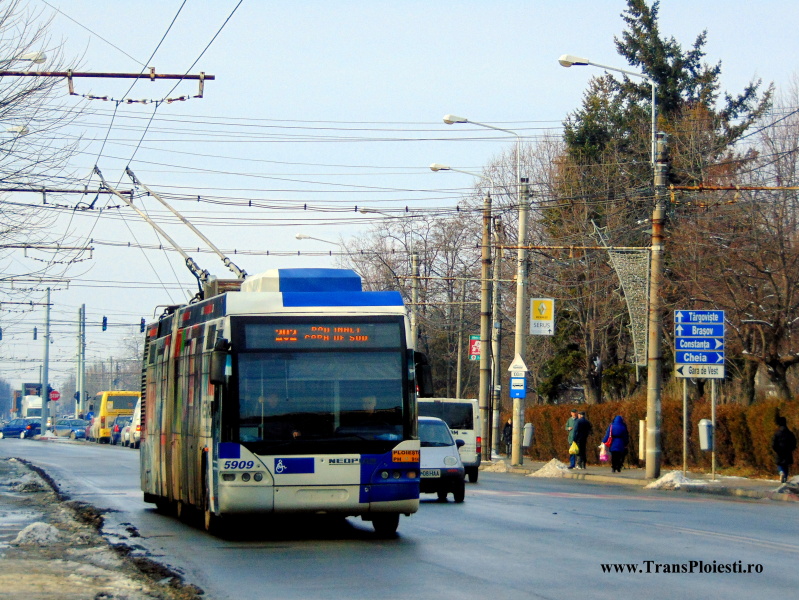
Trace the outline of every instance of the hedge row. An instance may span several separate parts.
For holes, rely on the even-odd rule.
[[[775,458],[771,449],[771,439],[776,430],[775,419],[777,415],[786,416],[790,429],[796,433],[799,425],[799,402],[770,402],[766,401],[749,406],[734,404],[718,405],[716,411],[716,463],[718,468],[730,467],[745,468],[759,474],[776,474]],[[589,439],[588,463],[599,463],[599,446],[608,425],[617,414],[624,417],[630,433],[629,464],[638,467],[639,421],[646,418],[646,400],[642,398],[596,405],[579,405],[577,409],[586,411],[586,416],[593,426],[593,433]],[[548,461],[555,457],[564,462],[568,461],[568,444],[565,426],[572,405],[530,406],[525,410],[526,420],[535,426],[534,442],[527,454],[534,460]],[[683,462],[683,409],[681,399],[662,399],[662,466],[681,467]],[[698,422],[702,419],[710,419],[711,409],[709,402],[699,400],[689,406],[688,464],[690,468],[709,470],[711,466],[711,454],[699,449]],[[793,463],[799,464],[799,449]]]

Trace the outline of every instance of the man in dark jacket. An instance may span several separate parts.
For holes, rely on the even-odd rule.
[[[785,483],[789,475],[790,468],[793,463],[793,454],[796,448],[797,442],[795,435],[787,427],[787,419],[781,415],[776,418],[776,423],[778,427],[772,439],[772,448],[777,457],[776,461],[777,467],[781,477],[781,482]]]
[[[574,442],[577,443],[579,449],[577,461],[577,469],[585,469],[586,465],[587,440],[593,429],[592,424],[587,420],[585,411],[578,411],[578,419],[574,426]]]

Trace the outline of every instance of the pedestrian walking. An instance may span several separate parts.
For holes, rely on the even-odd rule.
[[[570,447],[574,441],[574,427],[578,419],[577,409],[573,408],[570,412],[570,416],[565,425],[565,429],[568,433],[568,447]],[[575,468],[577,455],[575,454],[570,454],[570,463],[568,469],[572,469]]]
[[[577,469],[586,469],[586,463],[587,441],[589,436],[593,430],[592,424],[587,420],[585,411],[579,411],[577,420],[574,427],[574,442],[578,445],[579,451],[577,457]]]
[[[503,429],[502,436],[502,443],[507,457],[510,458],[511,456],[512,434],[513,435],[512,419],[509,418]]]
[[[791,465],[793,464],[793,454],[796,448],[797,442],[796,437],[792,431],[787,427],[787,419],[781,415],[776,418],[777,430],[772,439],[772,448],[776,455],[776,463],[782,484],[787,482]]]
[[[602,441],[607,447],[611,455],[611,462],[612,472],[621,472],[623,464],[628,452],[629,438],[629,432],[625,422],[622,416],[616,415],[608,427]]]

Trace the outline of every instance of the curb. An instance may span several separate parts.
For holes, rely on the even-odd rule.
[[[781,492],[774,490],[760,490],[718,485],[698,485],[684,484],[676,488],[661,488],[661,491],[668,491],[706,494],[752,499],[769,500],[785,502],[799,502],[799,493],[789,492]],[[642,489],[651,482],[650,480],[588,473],[571,472],[559,478],[585,481],[591,483],[634,486]],[[517,466],[507,468],[506,473],[528,476],[536,470]],[[484,465],[489,466],[490,462]]]

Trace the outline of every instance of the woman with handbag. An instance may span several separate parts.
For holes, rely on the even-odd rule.
[[[629,438],[629,433],[623,417],[617,415],[607,429],[604,437],[602,441],[610,451],[612,472],[621,472],[623,464],[628,452]]]

